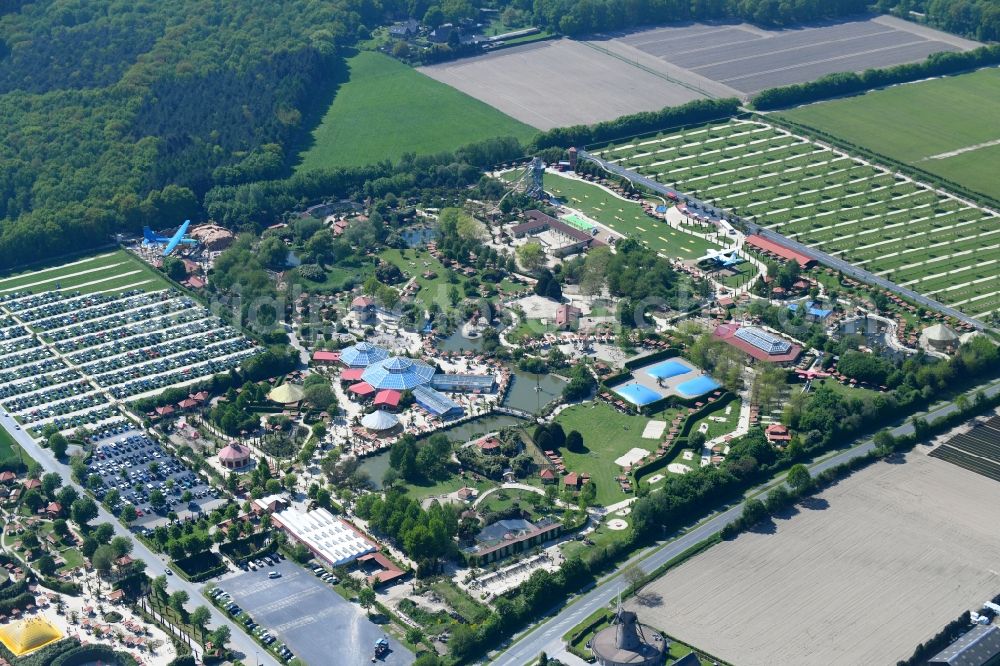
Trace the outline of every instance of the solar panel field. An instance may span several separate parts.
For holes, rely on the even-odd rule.
[[[1000,294],[995,287],[1000,260],[1000,216],[954,196],[826,146],[759,121],[733,120],[606,147],[596,152],[600,157],[752,220],[787,237],[816,248],[976,317],[987,317],[1000,310]]]
[[[933,451],[929,455],[946,461],[996,481],[1000,481],[1000,417],[994,416],[985,423],[977,425],[968,432],[959,434]]]

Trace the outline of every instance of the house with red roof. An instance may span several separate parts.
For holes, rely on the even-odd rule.
[[[791,441],[792,435],[788,428],[781,424],[770,424],[765,430],[765,435],[767,439],[771,444],[779,446],[785,446]]]

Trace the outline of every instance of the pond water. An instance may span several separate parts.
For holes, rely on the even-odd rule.
[[[566,381],[552,374],[536,374],[522,371],[515,368],[511,386],[502,405],[515,409],[536,413],[562,394]]]
[[[438,235],[437,228],[428,226],[405,229],[401,234],[408,248],[414,248],[422,246],[431,240],[435,239]]]
[[[287,267],[293,268],[294,267],[298,267],[302,262],[300,258],[293,251],[289,250],[287,253],[285,261]]]
[[[481,334],[474,338],[466,337],[463,333],[463,326],[459,325],[455,331],[448,336],[438,341],[435,346],[439,350],[451,352],[462,352],[467,351],[478,352],[482,350],[483,344],[483,338]],[[494,326],[498,332],[504,327],[501,325]]]

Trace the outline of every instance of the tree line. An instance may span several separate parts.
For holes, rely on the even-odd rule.
[[[960,72],[1000,63],[1000,45],[991,45],[964,52],[943,52],[933,53],[924,61],[879,69],[869,69],[860,73],[848,72],[829,74],[815,81],[765,90],[757,94],[752,101],[752,106],[759,110],[770,110],[858,93],[876,88]]]
[[[868,10],[867,0],[798,0],[793,3],[773,0],[633,0],[626,2],[619,0],[536,0],[533,4],[533,18],[536,24],[572,36],[639,26],[690,21],[717,20],[748,21],[765,27],[780,27],[821,19],[828,19],[860,13]]]
[[[903,18],[914,18],[914,12],[921,16],[926,23],[935,27],[982,41],[1000,41],[1000,5],[994,0],[879,0],[875,8],[882,12],[890,12]]]

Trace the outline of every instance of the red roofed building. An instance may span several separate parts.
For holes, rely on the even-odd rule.
[[[555,318],[555,324],[558,329],[563,330],[569,330],[575,327],[581,315],[581,310],[571,305],[563,304],[557,308]]]
[[[376,391],[376,389],[366,382],[360,382],[350,386],[348,390],[352,393],[360,397],[365,397],[373,395]]]
[[[55,518],[60,516],[62,512],[62,505],[58,502],[50,502],[45,509],[47,516],[51,518]]]
[[[16,480],[17,476],[14,472],[10,471],[4,471],[0,473],[0,482],[5,484],[10,483]]]
[[[155,412],[159,417],[168,416],[174,413],[174,408],[170,405],[167,405],[155,408]]]
[[[713,332],[713,337],[723,341],[739,349],[755,359],[784,365],[792,363],[798,358],[802,350],[801,346],[790,342],[774,334],[755,327],[743,327],[735,323],[726,323],[718,326]]]
[[[543,484],[551,484],[556,482],[557,477],[555,473],[552,469],[546,468],[540,471],[540,478]]]
[[[330,364],[339,363],[341,355],[339,351],[327,351],[319,350],[314,352],[312,357],[312,361],[317,364]]]
[[[374,405],[377,407],[381,407],[389,409],[394,409],[398,408],[402,395],[398,390],[386,389],[377,393],[374,400]]]
[[[501,448],[501,443],[496,437],[488,437],[482,439],[477,442],[477,445],[482,453],[488,455],[494,455],[499,453]]]
[[[575,472],[571,472],[564,477],[563,482],[564,486],[568,488],[579,489],[580,483],[580,478]]]
[[[781,424],[772,424],[767,427],[765,431],[765,436],[769,442],[776,445],[783,446],[791,441],[792,436],[787,427]]]
[[[180,401],[177,405],[179,409],[184,410],[191,409],[199,406],[200,402],[190,397]]]
[[[36,489],[41,487],[41,483],[40,480],[33,478],[26,480],[23,485],[26,490]]]
[[[190,277],[182,283],[192,289],[203,289],[206,285],[205,281],[201,278],[194,276],[196,277]]]
[[[375,303],[372,298],[365,296],[358,296],[353,299],[351,303],[351,312],[355,314],[359,321],[367,321],[373,318],[375,314]]]
[[[361,379],[364,372],[365,368],[350,368],[342,371],[340,375],[340,382],[359,382]]]
[[[394,563],[381,553],[376,552],[363,555],[356,560],[363,566],[374,564],[380,569],[372,575],[367,576],[367,581],[372,587],[394,581],[407,574]]]
[[[206,391],[201,391],[190,395],[189,397],[200,402],[205,402],[209,397],[209,393]]]
[[[816,260],[780,244],[757,235],[746,236],[745,242],[750,247],[779,257],[788,261],[794,261],[798,263],[801,268],[808,268],[816,264]]]

